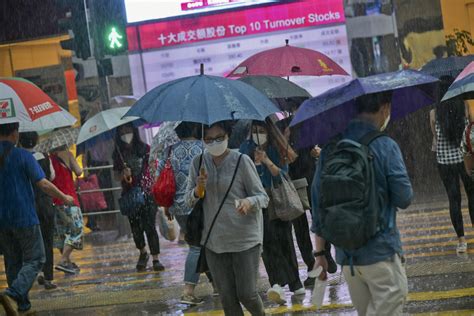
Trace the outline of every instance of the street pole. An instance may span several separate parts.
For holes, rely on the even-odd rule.
[[[102,57],[99,49],[99,45],[96,45],[92,39],[100,40],[98,36],[96,28],[94,26],[94,22],[96,19],[96,15],[92,8],[94,7],[90,5],[90,17],[86,5],[88,0],[84,0],[86,16],[87,22],[88,20],[87,26],[89,37],[93,51],[93,55],[95,59],[96,63],[97,70],[98,76],[98,83],[99,93],[101,104],[101,110],[105,110],[110,108],[109,91],[109,87],[108,83],[107,76],[103,74],[103,67],[101,64]],[[94,37],[91,37],[91,33],[89,23],[92,25],[92,32],[94,33]]]

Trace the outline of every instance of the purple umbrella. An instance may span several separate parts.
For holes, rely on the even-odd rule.
[[[438,100],[438,79],[414,70],[403,70],[397,72],[387,73],[356,79],[327,91],[319,96],[306,100],[296,113],[291,125],[299,127],[301,136],[297,144],[299,148],[309,147],[318,144],[325,144],[333,137],[344,130],[348,124],[357,114],[355,103],[356,98],[363,95],[393,90],[391,119],[400,119],[413,112]]]

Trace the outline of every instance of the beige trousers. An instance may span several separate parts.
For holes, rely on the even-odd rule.
[[[364,266],[354,266],[354,276],[351,275],[351,270],[349,266],[344,266],[343,271],[349,290],[352,302],[357,311],[359,316],[381,316],[385,315],[390,316],[402,315],[403,308],[408,292],[408,286],[405,268],[398,254],[384,261],[375,264]]]

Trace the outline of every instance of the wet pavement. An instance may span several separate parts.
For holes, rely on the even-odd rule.
[[[114,232],[89,233],[84,250],[73,254],[73,259],[81,268],[80,275],[68,276],[60,272],[55,272],[56,283],[60,286],[57,290],[47,291],[35,283],[31,293],[32,307],[42,315],[223,315],[218,298],[212,296],[212,288],[203,275],[195,293],[205,299],[205,304],[192,308],[179,303],[187,248],[174,242],[161,240],[162,254],[160,259],[167,269],[159,274],[151,270],[151,260],[147,271],[138,273],[134,269],[138,253],[131,239],[114,241]],[[467,240],[469,244],[468,253],[462,256],[456,254],[455,248],[457,243],[447,210],[401,211],[398,222],[406,253],[410,295],[405,309],[407,314],[428,315],[474,315],[474,231],[471,227],[466,209],[464,213]],[[260,269],[259,289],[264,299],[267,313],[273,315],[355,315],[344,279],[339,272],[331,276],[323,307],[319,312],[311,305],[311,291],[307,289],[305,297],[293,297],[287,292],[288,303],[284,306],[277,306],[267,301],[264,294],[269,286],[262,263]],[[0,290],[6,287],[3,260],[0,264]],[[300,274],[303,281],[306,277],[306,267],[300,259]]]

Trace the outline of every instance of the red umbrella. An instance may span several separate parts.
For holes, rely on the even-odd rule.
[[[10,77],[8,78],[0,78],[0,124],[4,124],[18,122],[20,123],[20,131],[38,131],[55,128],[69,126],[75,123],[76,119],[68,112],[63,109],[58,105],[45,93],[38,87],[25,79]]]
[[[286,46],[268,50],[258,53],[250,57],[237,66],[227,77],[241,77],[249,75],[267,75],[283,77],[294,76],[314,76],[337,75],[344,75],[348,76],[349,74],[333,60],[327,56],[317,51],[298,47],[290,46],[286,39]]]

